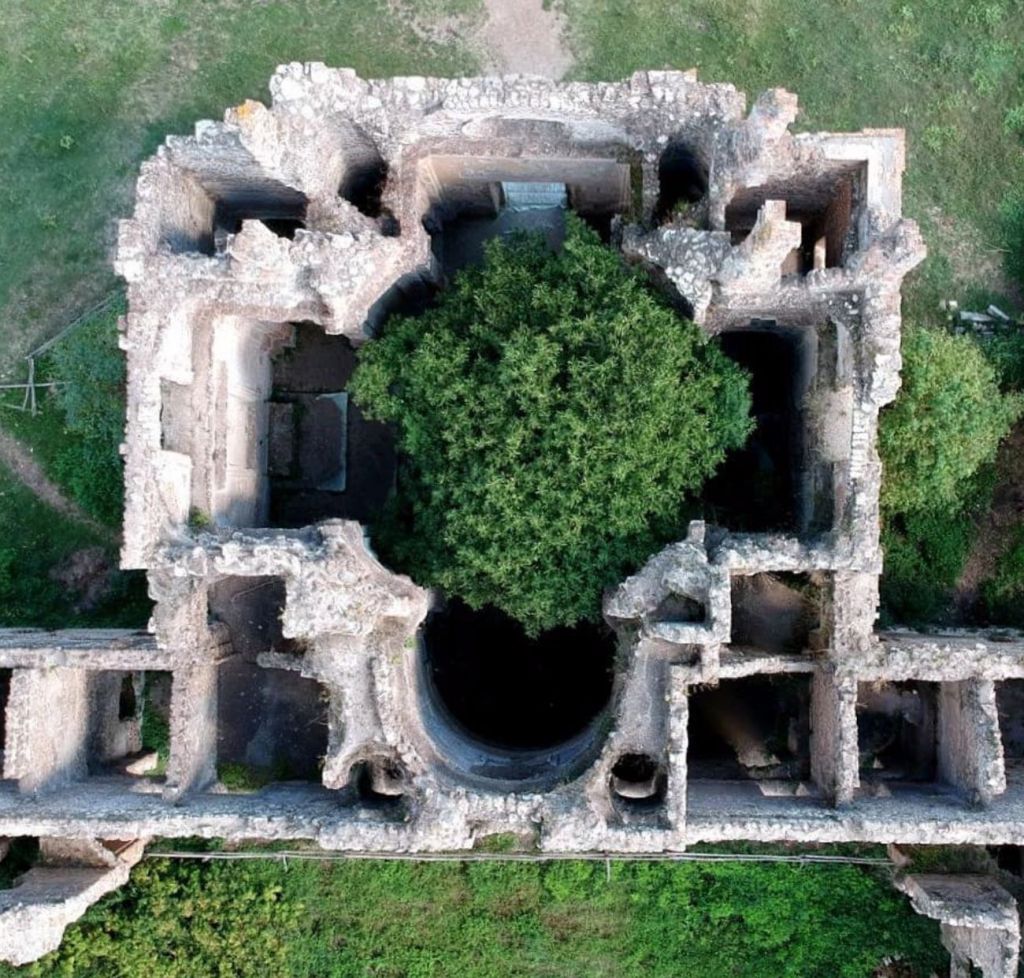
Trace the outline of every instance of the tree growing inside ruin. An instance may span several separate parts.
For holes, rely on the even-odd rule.
[[[748,377],[695,326],[681,318],[579,218],[569,214],[564,248],[553,254],[541,239],[526,236],[489,242],[483,265],[464,271],[434,306],[417,318],[393,317],[377,340],[363,347],[351,390],[366,414],[395,424],[401,456],[398,492],[374,537],[384,559],[425,585],[439,587],[475,608],[492,604],[520,621],[530,633],[599,617],[602,590],[633,570],[662,545],[679,536],[687,505],[731,449],[741,447],[751,429]]]
[[[994,459],[1000,442],[1024,411],[1024,399],[1017,393],[1002,393],[996,371],[972,338],[910,325],[904,329],[902,387],[898,397],[881,419],[878,445],[886,469],[880,499],[887,513],[949,512],[958,508],[977,470]]]

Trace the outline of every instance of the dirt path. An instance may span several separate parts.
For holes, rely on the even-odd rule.
[[[544,9],[543,0],[485,0],[486,20],[478,34],[478,44],[483,50],[482,58],[485,68],[493,72],[534,74],[557,79],[562,78],[571,66],[573,59],[564,42],[565,24],[563,16],[552,9]]]
[[[994,574],[999,559],[1012,541],[1012,533],[1024,517],[1024,424],[1019,424],[1001,445],[997,459],[998,480],[991,508],[980,523],[974,544],[954,593],[954,602],[959,616],[968,618],[979,598],[980,584]]]
[[[117,543],[118,537],[115,532],[92,518],[51,481],[26,447],[9,433],[0,429],[0,462],[9,467],[15,476],[41,500],[62,514],[87,526],[109,543]]]

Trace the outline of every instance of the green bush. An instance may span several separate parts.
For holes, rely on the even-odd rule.
[[[968,512],[924,511],[904,516],[890,517],[883,526],[882,543],[885,557],[884,572],[880,582],[882,599],[887,617],[907,624],[934,621],[942,616],[951,589],[959,578],[975,538],[974,515]]]
[[[1018,394],[1001,393],[998,376],[976,343],[968,337],[953,335],[942,331],[910,326],[905,329],[903,340],[903,386],[894,404],[883,413],[879,431],[879,447],[885,469],[881,498],[886,514],[955,511],[961,503],[967,486],[982,465],[994,459],[1000,442],[1024,410],[1024,399]]]
[[[650,291],[640,273],[629,269],[581,220],[569,214],[564,249],[552,254],[538,237],[491,241],[483,265],[463,272],[435,306],[417,318],[393,318],[379,339],[364,346],[351,388],[358,403],[372,417],[396,423],[402,459],[398,496],[374,537],[384,557],[423,584],[440,587],[476,608],[492,603],[523,623],[529,633],[599,616],[601,589],[618,581],[680,530],[686,497],[697,491],[731,449],[741,447],[751,428],[746,374]]]
[[[175,862],[156,859],[138,865],[128,886],[101,901],[68,930],[62,949],[19,972],[37,978],[242,978],[272,976],[295,978],[599,978],[674,978],[703,975],[719,978],[871,978],[885,956],[903,959],[919,978],[949,969],[936,922],[916,915],[885,877],[851,866],[810,866],[739,863],[603,863],[572,861],[545,863],[478,862],[465,864],[353,861],[319,865],[308,862]],[[0,976],[18,975],[0,964]]]
[[[287,953],[303,909],[297,902],[284,899],[280,870],[273,866],[245,867],[224,863],[202,865],[195,863],[144,862],[134,870],[130,884],[90,911],[79,924],[68,931],[60,951],[23,970],[27,975],[78,978],[259,978],[288,974]]]
[[[984,342],[983,347],[985,354],[998,373],[1004,390],[1024,391],[1024,332],[1019,327],[1000,331]]]
[[[238,762],[221,762],[217,768],[217,776],[223,787],[231,791],[248,792],[256,791],[270,783],[274,780],[273,774],[269,769]]]

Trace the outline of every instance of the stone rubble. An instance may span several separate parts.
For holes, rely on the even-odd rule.
[[[129,285],[121,342],[127,358],[126,504],[122,566],[146,570],[156,604],[149,632],[0,630],[0,668],[11,670],[0,799],[0,835],[65,839],[75,866],[35,868],[0,905],[0,958],[20,963],[56,946],[67,923],[127,875],[129,859],[81,869],[101,841],[169,836],[312,840],[326,849],[408,853],[466,849],[496,831],[534,839],[540,852],[673,852],[702,841],[1017,843],[1024,837],[1024,781],[1009,776],[997,713],[998,684],[1024,678],[1024,640],[1016,636],[875,631],[880,573],[878,415],[900,387],[900,283],[926,254],[917,226],[901,214],[902,130],[792,134],[797,97],[779,88],[762,94],[747,114],[745,96],[730,85],[700,83],[695,72],[641,71],[621,83],[561,83],[533,77],[360,79],[352,70],[296,63],[281,66],[270,81],[271,106],[249,101],[166,142],[139,172],[134,215],[120,224],[116,268]],[[619,638],[621,666],[606,721],[590,730],[571,755],[518,782],[486,777],[487,750],[458,733],[423,691],[421,627],[436,596],[378,562],[359,522],[332,519],[300,530],[268,529],[265,432],[259,411],[268,394],[269,360],[287,342],[288,324],[306,320],[361,345],[409,290],[442,280],[431,238],[438,226],[502,180],[562,181],[574,205],[613,217],[613,235],[628,260],[648,270],[710,336],[757,327],[803,344],[801,508],[792,532],[749,533],[699,523],[605,597],[604,616]],[[283,579],[282,633],[299,652],[264,651],[259,664],[314,679],[327,690],[329,731],[322,785],[278,784],[254,795],[225,793],[216,783],[219,667],[234,654],[230,628],[209,618],[209,590],[226,577]],[[807,680],[810,692],[810,779],[730,782],[688,777],[691,701],[696,692],[760,676]],[[935,683],[937,773],[933,784],[861,785],[857,708],[863,683]],[[813,646],[780,653],[734,642],[734,596],[739,578],[797,574],[818,582],[824,599]],[[170,755],[165,780],[90,778],[89,761],[139,750],[137,713],[120,719],[117,698],[152,670],[172,673]],[[1011,913],[1000,901],[998,928],[938,901],[936,881],[908,878],[916,906],[940,919],[957,964],[970,957],[989,976],[1010,974]],[[668,200],[672,158],[686,160],[707,191],[689,211]],[[703,610],[703,620],[675,620],[663,611],[679,598]],[[626,757],[651,761],[635,783],[617,766]],[[371,804],[351,786],[364,769],[376,796]],[[300,222],[290,238],[271,229],[280,220]],[[956,895],[966,907],[977,896],[967,883]],[[379,207],[359,190],[378,181]]]

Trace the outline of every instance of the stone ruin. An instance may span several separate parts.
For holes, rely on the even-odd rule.
[[[732,85],[699,83],[694,72],[639,72],[623,83],[557,83],[533,77],[363,80],[352,71],[296,62],[271,78],[272,106],[248,101],[166,143],[141,168],[134,217],[121,222],[115,267],[129,284],[121,344],[127,356],[126,504],[122,566],[146,570],[155,607],[148,632],[7,630],[0,634],[4,750],[0,834],[41,838],[43,863],[0,899],[0,950],[9,961],[26,961],[57,945],[65,924],[127,875],[141,841],[161,836],[304,841],[332,851],[410,853],[467,851],[494,833],[511,833],[538,853],[672,853],[701,842],[851,842],[1017,846],[1024,837],[1024,645],[1012,634],[876,631],[880,569],[878,416],[900,387],[900,282],[926,253],[916,225],[901,216],[902,130],[793,134],[797,97],[772,89],[752,105]],[[550,693],[560,727],[530,684],[479,674],[447,649],[500,642],[500,632],[380,564],[366,534],[396,478],[393,437],[346,400],[354,353],[392,312],[418,313],[488,236],[529,217],[540,199],[575,210],[648,274],[669,299],[751,372],[757,434],[708,487],[709,518],[604,597],[605,631],[558,638],[582,650],[577,673]],[[1016,974],[1016,909],[986,881],[915,877],[905,884],[919,909],[941,919],[957,976],[976,963],[986,977]],[[141,754],[143,713],[162,706],[170,717],[166,771]],[[279,774],[258,792],[231,791],[217,779],[227,762],[265,765]]]

